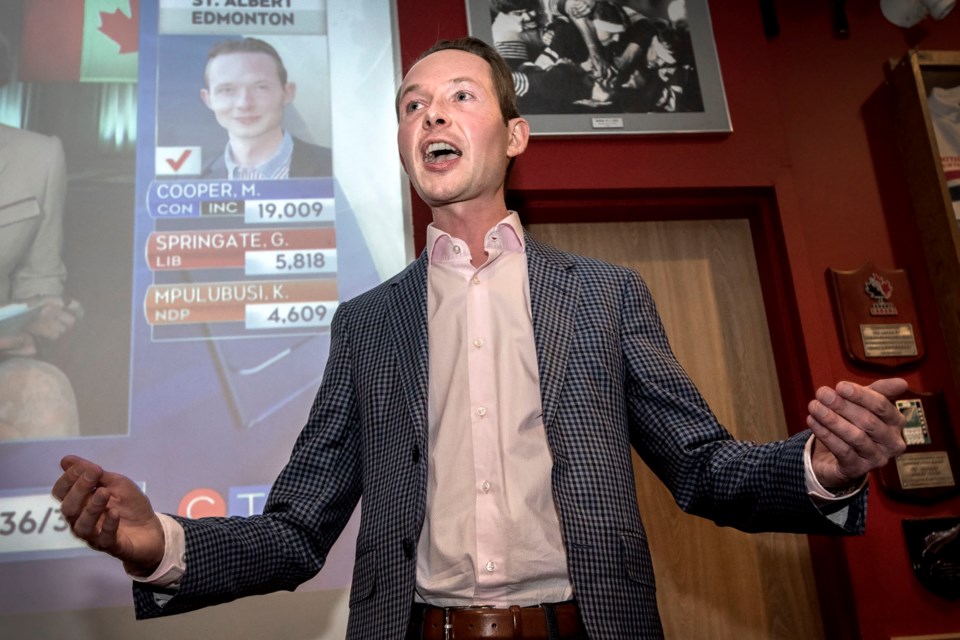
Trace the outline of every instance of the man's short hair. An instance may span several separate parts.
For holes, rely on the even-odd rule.
[[[275,48],[265,41],[256,38],[246,37],[247,38],[225,40],[217,43],[210,49],[204,71],[204,85],[209,86],[206,69],[210,62],[218,56],[236,53],[261,53],[269,56],[275,61],[281,85],[285,86],[289,78],[284,63]]]
[[[518,103],[512,73],[509,67],[497,51],[492,47],[481,40],[471,37],[462,37],[454,40],[439,40],[415,60],[413,65],[434,53],[447,50],[455,50],[470,53],[478,56],[488,63],[494,87],[498,100],[502,117],[505,124],[514,118],[520,117]],[[398,90],[395,102],[395,108],[399,120],[399,112],[400,94]]]

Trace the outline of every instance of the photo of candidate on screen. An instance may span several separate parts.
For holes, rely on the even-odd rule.
[[[204,87],[200,92],[202,101],[214,114],[217,121],[228,134],[228,141],[222,155],[205,167],[201,177],[241,180],[328,176],[332,173],[331,149],[307,143],[283,129],[284,107],[294,101],[297,85],[288,79],[287,71],[277,51],[267,42],[254,38],[245,38],[241,40],[226,40],[215,44],[209,53],[204,76]]]
[[[156,46],[156,86],[146,94],[155,101],[155,112],[149,117],[156,136],[154,176],[164,179],[269,180],[328,178],[333,176],[331,98],[327,37],[318,35],[222,36],[168,35],[158,39]]]

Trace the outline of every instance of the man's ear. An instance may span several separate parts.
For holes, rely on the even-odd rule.
[[[297,87],[295,82],[288,82],[284,88],[284,104],[287,105],[293,101],[295,97]]]
[[[519,117],[510,120],[507,125],[509,138],[508,141],[507,153],[508,157],[513,158],[518,156],[524,152],[528,144],[530,133],[529,123],[523,118]]]
[[[208,109],[212,109],[210,102],[210,94],[208,89],[204,88],[200,90],[200,95],[201,99]]]

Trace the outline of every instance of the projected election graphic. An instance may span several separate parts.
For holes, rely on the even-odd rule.
[[[64,303],[78,315],[74,332],[43,348],[35,360],[59,371],[74,394],[79,433],[51,436],[38,433],[0,438],[0,615],[129,605],[129,581],[115,561],[93,553],[70,535],[49,489],[61,456],[75,452],[134,478],[160,511],[192,517],[211,515],[249,516],[259,512],[305,421],[326,365],[332,319],[340,304],[392,276],[408,262],[393,109],[396,57],[389,0],[282,0],[267,3],[214,0],[89,0],[82,2],[14,0],[0,4],[0,33],[10,42],[16,76],[0,92],[0,123],[61,141],[66,169],[63,221]],[[306,588],[346,589],[351,574],[356,517],[331,553],[327,568]]]
[[[216,325],[218,337],[262,335],[250,331],[268,329],[280,335],[305,330],[309,333],[328,327],[338,299],[337,220],[332,178],[305,180],[274,180],[255,182],[153,181],[148,189],[144,225],[153,230],[142,248],[151,283],[144,296],[144,318],[152,328],[152,341],[195,338],[196,332],[188,328],[164,329],[173,325]],[[313,312],[298,314],[293,306],[281,315],[278,305],[269,310],[262,305],[280,304],[314,303]],[[260,303],[261,309],[252,309],[252,320],[246,321],[247,306]],[[275,321],[266,323],[258,313],[266,310]],[[362,260],[349,265],[363,268]],[[367,271],[374,269],[367,256]],[[255,278],[250,286],[244,278]],[[265,276],[281,279],[263,280]]]

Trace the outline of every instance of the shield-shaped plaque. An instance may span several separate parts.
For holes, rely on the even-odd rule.
[[[912,290],[905,270],[883,270],[869,262],[855,272],[827,269],[840,336],[847,356],[856,364],[883,369],[898,369],[917,363],[926,355]]]

